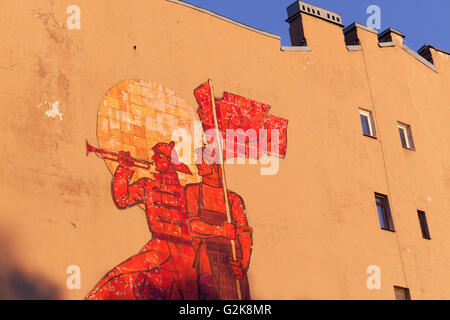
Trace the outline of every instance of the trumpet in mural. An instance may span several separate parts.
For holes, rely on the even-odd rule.
[[[120,162],[121,154],[110,151],[99,149],[101,148],[96,148],[89,144],[89,143],[86,139],[86,148],[87,152],[86,153],[87,157],[90,153],[95,153],[99,158],[116,162]],[[140,159],[129,156],[131,161],[133,161],[133,166],[137,168],[141,168],[146,170],[150,170],[150,166],[154,165],[154,162],[152,162],[145,160]],[[139,163],[143,165],[135,164]]]

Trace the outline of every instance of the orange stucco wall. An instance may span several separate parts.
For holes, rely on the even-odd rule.
[[[108,90],[121,80],[138,79],[160,83],[174,91],[193,108],[197,106],[193,93],[194,88],[208,79],[214,79],[216,97],[227,91],[268,104],[274,114],[289,120],[287,156],[279,162],[278,174],[270,176],[260,176],[259,165],[227,165],[227,178],[230,189],[240,194],[245,201],[249,223],[254,229],[254,244],[249,276],[252,299],[394,299],[393,285],[410,288],[412,299],[450,298],[450,277],[447,270],[450,260],[450,134],[448,128],[450,121],[450,57],[439,51],[432,51],[437,73],[409,54],[400,46],[380,48],[376,34],[358,29],[362,50],[348,51],[341,27],[307,15],[303,16],[304,31],[311,51],[280,51],[280,39],[253,31],[181,4],[161,0],[109,1],[78,0],[76,4],[81,8],[81,30],[68,30],[66,25],[68,1],[33,0],[20,3],[11,0],[2,2],[0,62],[1,144],[0,162],[0,295],[5,298],[41,297],[81,299],[108,270],[140,249],[150,237],[143,211],[138,207],[119,212],[111,198],[111,174],[103,161],[85,155],[85,139],[96,144],[99,106]],[[373,192],[388,194],[396,230],[393,234],[380,229]],[[374,114],[378,140],[362,136],[358,108],[370,109]],[[416,151],[402,149],[397,129],[397,120],[411,125]],[[81,290],[68,290],[66,268],[77,264],[81,271]],[[369,290],[366,284],[370,264],[381,267],[381,290]],[[417,209],[426,211],[432,240],[422,240],[417,217]],[[62,116],[46,113],[56,101]]]

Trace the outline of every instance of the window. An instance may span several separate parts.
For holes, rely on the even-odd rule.
[[[430,240],[431,239],[428,227],[428,225],[425,212],[423,211],[418,210],[418,216],[422,234],[422,238]]]
[[[407,288],[400,287],[398,286],[394,286],[394,288],[395,296],[396,300],[411,300],[410,294],[410,290]]]
[[[390,210],[388,198],[386,195],[375,193],[375,197],[378,214],[381,228],[384,230],[395,232],[393,221]]]
[[[402,145],[403,147],[411,150],[415,150],[411,129],[410,125],[404,124],[399,122],[398,124],[398,128]]]
[[[375,124],[374,123],[372,112],[367,110],[361,109],[359,110],[360,116],[360,117],[363,133],[366,136],[376,138]]]

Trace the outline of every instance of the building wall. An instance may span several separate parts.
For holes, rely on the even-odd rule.
[[[401,46],[379,48],[376,34],[358,28],[362,50],[348,51],[341,27],[307,15],[303,16],[304,31],[311,51],[281,51],[279,38],[251,30],[181,4],[163,0],[109,1],[76,1],[82,12],[81,30],[68,30],[66,25],[68,1],[33,0],[19,5],[14,1],[4,1],[1,25],[3,44],[0,50],[1,116],[0,223],[2,297],[41,297],[81,299],[107,271],[139,250],[151,238],[143,212],[139,207],[118,211],[111,198],[111,174],[103,161],[86,156],[85,140],[97,143],[97,115],[103,96],[115,84],[132,78],[160,83],[174,91],[192,107],[198,107],[192,90],[208,79],[213,79],[217,98],[227,91],[271,105],[271,113],[289,120],[287,156],[280,160],[278,174],[270,176],[260,176],[260,165],[228,165],[226,169],[229,188],[241,195],[245,202],[249,223],[254,229],[254,243],[249,276],[252,299],[394,299],[393,285],[410,288],[412,299],[450,298],[449,257],[450,197],[450,134],[447,128],[450,120],[449,59],[445,53],[432,50],[437,73],[406,52]],[[396,233],[380,230],[373,192],[389,195]],[[358,108],[373,110],[378,140],[362,136]],[[403,149],[398,135],[397,120],[411,125],[416,151]],[[68,290],[66,267],[80,265],[82,284],[80,290]],[[370,264],[381,267],[381,290],[369,290],[366,284]],[[432,241],[422,239],[417,217],[417,209],[426,210]]]

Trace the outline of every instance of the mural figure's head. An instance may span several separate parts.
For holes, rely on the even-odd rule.
[[[189,168],[184,164],[179,161],[177,153],[174,148],[175,144],[173,141],[169,143],[158,142],[152,149],[154,154],[151,158],[155,164],[156,171],[164,173],[168,173],[177,171],[188,174],[192,174]]]
[[[217,157],[214,149],[207,147],[203,147],[195,150],[197,157],[197,159],[195,163],[197,167],[198,171],[198,175],[209,178],[210,179],[219,180],[220,176],[220,167],[217,163]]]

